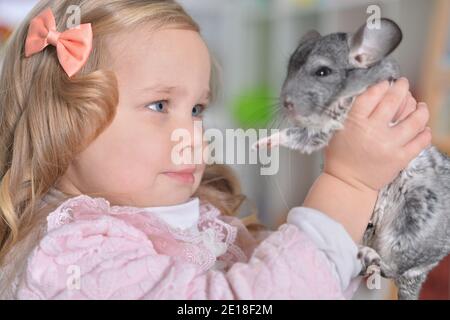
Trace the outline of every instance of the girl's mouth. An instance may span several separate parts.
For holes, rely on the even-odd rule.
[[[194,176],[195,168],[188,168],[183,170],[167,172],[164,173],[165,175],[183,183],[190,184],[194,183],[195,180]]]

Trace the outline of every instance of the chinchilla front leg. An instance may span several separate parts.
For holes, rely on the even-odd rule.
[[[359,275],[364,276],[369,275],[375,272],[379,272],[382,277],[389,278],[394,278],[396,274],[382,259],[378,253],[372,248],[365,246],[360,245],[359,248],[357,257],[361,262],[362,268]]]

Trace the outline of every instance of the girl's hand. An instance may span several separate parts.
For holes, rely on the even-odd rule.
[[[419,103],[416,109],[416,102],[409,92],[409,84],[407,79],[401,78],[390,87],[388,80],[371,87],[356,99],[344,125],[346,127],[336,133],[325,150],[324,172],[360,189],[368,188],[377,191],[390,182],[397,176],[399,172],[427,146],[431,143],[431,129],[425,126],[429,119],[429,113],[427,107],[424,103]],[[396,120],[400,122],[391,128],[389,123]]]
[[[325,150],[324,171],[316,180],[305,198],[303,205],[320,210],[343,225],[356,243],[360,243],[377,200],[379,190],[394,179],[401,169],[405,168],[411,160],[417,156],[423,148],[431,143],[431,131],[425,127],[430,115],[425,104],[419,104],[416,110],[416,101],[410,96],[408,80],[401,78],[391,88],[387,80],[370,88],[356,99],[344,125],[344,129],[336,133]],[[394,120],[400,120],[395,126],[388,125]]]

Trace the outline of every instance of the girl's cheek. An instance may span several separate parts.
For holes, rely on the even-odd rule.
[[[203,173],[204,175],[206,165],[204,164],[197,164],[197,166],[196,170],[197,170],[195,174],[196,175],[201,178],[202,176],[203,178]]]
[[[204,164],[200,164],[199,167],[200,176],[202,177],[204,173],[206,165],[203,163]]]
[[[194,190],[193,189],[194,193],[198,188],[200,184],[203,177],[203,176],[205,169],[205,165],[200,165],[199,164],[197,173],[195,175],[195,181]]]

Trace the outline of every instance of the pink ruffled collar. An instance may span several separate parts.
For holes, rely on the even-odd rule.
[[[205,270],[210,268],[221,269],[227,269],[234,263],[238,261],[246,262],[248,258],[242,249],[235,243],[238,232],[238,227],[225,222],[232,217],[223,217],[218,209],[207,202],[194,198],[187,202],[178,206],[164,207],[155,207],[155,213],[149,208],[144,208],[129,206],[112,206],[109,201],[104,198],[98,197],[93,198],[87,195],[80,195],[67,200],[47,216],[47,231],[52,230],[77,219],[77,215],[88,216],[110,215],[126,221],[147,234],[157,249],[165,253],[176,256],[181,256],[189,261],[200,265]],[[174,216],[177,212],[181,216],[184,211],[176,211],[185,208],[194,209],[198,207],[198,217],[197,222],[186,228],[187,223],[181,227],[170,223],[161,217],[165,210]],[[194,211],[191,218],[196,216]]]

